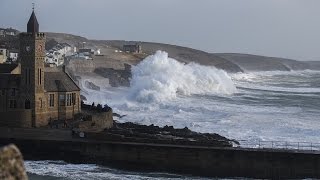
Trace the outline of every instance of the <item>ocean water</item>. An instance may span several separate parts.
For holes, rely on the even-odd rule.
[[[129,121],[148,125],[152,124],[161,126],[171,125],[177,128],[187,127],[195,131],[202,132],[217,133],[231,139],[244,140],[253,144],[259,141],[284,141],[292,143],[299,142],[311,142],[316,143],[320,142],[320,71],[316,71],[264,72],[250,72],[230,74],[212,67],[202,66],[194,63],[184,64],[168,57],[167,53],[159,51],[154,55],[149,57],[132,69],[131,87],[127,88],[122,87],[118,88],[108,87],[104,84],[96,84],[103,88],[98,92],[82,86],[82,94],[87,97],[89,103],[93,102],[107,104],[113,108],[114,112],[128,116],[117,120],[121,122]],[[156,173],[138,173],[121,171],[93,165],[78,165],[66,164],[62,162],[46,161],[34,162],[30,161],[26,163],[28,172],[37,175],[71,179],[82,179],[86,177],[93,179],[187,179],[194,179],[198,177],[193,177]],[[90,77],[82,77],[82,85],[86,81],[95,81]]]
[[[126,171],[100,166],[92,164],[68,164],[62,161],[26,161],[25,165],[28,171],[28,175],[31,180],[40,180],[44,179],[49,180],[106,180],[104,179],[113,180],[133,180],[131,179],[140,180],[162,180],[167,179],[171,180],[175,179],[176,180],[180,179],[187,180],[194,180],[207,179],[200,177],[195,177],[179,175],[164,173],[159,173],[155,172],[151,173],[146,173]]]

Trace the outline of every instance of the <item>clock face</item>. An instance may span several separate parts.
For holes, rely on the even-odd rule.
[[[42,45],[39,45],[38,47],[38,51],[41,52],[42,50]]]
[[[26,46],[25,49],[28,53],[29,52],[31,51],[31,47],[30,46]]]

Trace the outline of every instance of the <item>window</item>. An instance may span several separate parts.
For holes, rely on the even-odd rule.
[[[27,68],[25,70],[25,83],[26,85],[30,85],[30,70],[31,69]]]
[[[72,104],[72,94],[67,94],[66,102],[67,106],[71,106]]]
[[[49,105],[50,107],[54,107],[54,94],[49,94]]]
[[[31,75],[29,67],[28,70],[28,85],[32,84],[30,83],[31,81]]]
[[[59,95],[59,100],[60,106],[65,106],[65,95],[63,94],[61,95]]]
[[[40,77],[40,81],[39,83],[41,86],[42,82],[42,69],[40,67],[39,71]]]
[[[25,72],[25,85],[29,84],[28,83],[28,69],[26,67]]]
[[[76,103],[76,93],[72,93],[72,105],[75,105]]]
[[[43,102],[42,98],[39,99],[40,103],[40,108],[43,108]]]
[[[41,70],[42,69],[38,68],[38,85],[41,85]]]
[[[9,108],[13,108],[11,109],[17,108],[17,104],[16,100],[10,100],[9,103]]]
[[[27,68],[25,70],[25,83],[26,85],[30,85],[30,80],[31,82],[30,75],[30,70],[31,69]]]

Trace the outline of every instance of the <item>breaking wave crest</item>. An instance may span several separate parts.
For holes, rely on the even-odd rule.
[[[183,95],[202,94],[218,94],[229,95],[236,92],[236,88],[230,76],[225,71],[217,69],[213,67],[204,66],[194,63],[184,64],[174,59],[168,57],[168,53],[162,51],[158,51],[153,55],[149,56],[132,69],[132,77],[129,97],[141,102],[160,102],[176,98],[178,93]]]

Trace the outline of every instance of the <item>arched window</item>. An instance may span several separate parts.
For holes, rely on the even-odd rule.
[[[43,102],[42,98],[39,98],[40,104],[40,108],[43,108]]]

